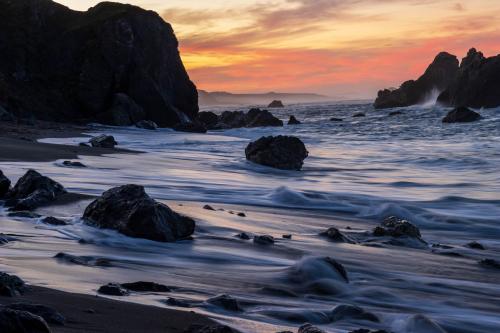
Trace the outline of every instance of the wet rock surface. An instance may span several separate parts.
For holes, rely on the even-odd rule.
[[[355,241],[340,232],[337,228],[333,227],[330,228],[320,233],[320,236],[326,237],[329,240],[335,242],[355,243]]]
[[[170,288],[164,285],[153,282],[141,281],[137,281],[139,282],[126,283],[122,283],[121,286],[126,289],[131,291],[140,292],[170,292],[171,290]]]
[[[183,216],[173,211],[167,206],[154,200],[148,196],[142,186],[134,185],[124,185],[126,186],[117,187],[104,192],[102,196],[91,203],[85,210],[83,217],[86,223],[100,228],[113,229],[121,233],[131,237],[144,238],[156,241],[167,242],[172,242],[185,239],[193,234],[195,227],[195,222],[191,218]]]
[[[103,134],[96,137],[90,139],[89,142],[92,146],[92,147],[107,148],[113,148],[118,144],[113,136]]]
[[[477,121],[481,119],[481,115],[478,113],[471,110],[466,107],[458,107],[451,111],[443,118],[442,122],[445,123],[465,123]]]
[[[48,323],[58,325],[64,325],[66,320],[63,315],[53,308],[44,305],[27,303],[15,303],[4,306],[4,308],[19,311],[25,311],[42,318]]]
[[[373,235],[379,237],[386,236],[397,237],[401,237],[405,236],[408,237],[421,239],[420,230],[409,221],[393,216],[387,218],[382,222],[381,226],[376,227],[373,231]]]
[[[279,169],[290,170],[301,170],[304,161],[308,156],[308,152],[303,142],[298,137],[285,136],[269,137],[263,137],[254,142],[250,143],[245,150],[246,158],[255,163]]]
[[[2,272],[0,272],[0,295],[3,296],[12,297],[17,296],[21,294],[25,291],[25,284],[23,280],[16,276],[12,275]]]
[[[1,199],[6,195],[10,188],[11,182],[3,173],[0,169],[0,199]]]
[[[16,310],[3,307],[0,307],[0,332],[11,333],[49,333],[51,332],[47,324],[43,318],[39,316],[33,314],[29,312]]]
[[[279,119],[273,116],[269,111],[256,108],[252,108],[246,113],[239,111],[226,111],[219,115],[212,112],[201,112],[197,120],[205,127],[210,130],[218,130],[247,127],[251,128],[258,127],[279,127],[283,126],[283,122]]]
[[[68,225],[68,223],[60,219],[53,217],[49,216],[51,217],[46,217],[41,220],[41,222],[45,224],[57,226],[61,226]]]
[[[288,125],[298,125],[302,123],[300,121],[296,119],[296,117],[292,115],[293,116],[290,116],[288,123]]]
[[[271,245],[275,243],[274,237],[273,237],[269,235],[256,235],[258,236],[254,236],[253,241],[255,244],[264,245]]]
[[[207,300],[207,303],[209,303],[222,308],[226,310],[233,311],[240,311],[242,310],[240,305],[238,301],[234,298],[228,295],[224,294],[213,297]]]
[[[129,291],[124,288],[119,284],[115,283],[111,283],[102,286],[98,289],[98,293],[111,296],[127,296],[129,295]]]

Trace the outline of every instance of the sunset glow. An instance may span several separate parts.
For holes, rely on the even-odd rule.
[[[399,85],[405,79],[417,77],[440,51],[447,51],[462,58],[471,46],[481,50],[488,56],[497,54],[500,40],[500,2],[496,0],[465,1],[447,0],[350,0],[346,1],[328,0],[280,0],[264,1],[244,0],[228,1],[214,0],[207,2],[187,0],[156,1],[152,0],[137,0],[129,2],[158,12],[168,22],[172,24],[180,41],[182,58],[192,79],[200,89],[239,92],[289,91],[294,92],[317,92],[337,98],[373,98],[379,88]],[[84,10],[99,1],[66,0],[58,1],[75,9]]]

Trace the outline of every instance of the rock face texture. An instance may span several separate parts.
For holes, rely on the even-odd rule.
[[[156,241],[169,242],[185,239],[193,234],[195,227],[195,222],[191,218],[180,215],[173,211],[167,206],[154,200],[148,196],[142,186],[134,185],[126,185],[108,190],[102,196],[91,203],[85,210],[83,217],[86,223],[100,228],[113,229],[121,233],[131,237],[148,239]]]
[[[49,0],[1,0],[0,5],[0,107],[19,117],[33,117],[44,120],[53,120],[65,122],[96,121],[116,125],[131,125],[141,120],[152,120],[160,126],[167,127],[194,119],[198,111],[198,97],[196,87],[189,79],[178,52],[178,42],[170,25],[157,14],[134,6],[108,2],[101,3],[85,12],[78,12]]]
[[[201,112],[197,120],[201,124],[209,130],[216,130],[247,127],[249,128],[260,127],[282,127],[284,122],[274,116],[267,110],[262,110],[258,108],[252,108],[246,114],[242,111],[225,111],[220,116],[212,112]]]
[[[473,47],[462,61],[455,79],[439,97],[437,102],[449,106],[465,106],[477,108],[485,107],[486,108],[492,108],[500,106],[500,55],[488,58],[484,57],[483,53],[479,52]]]
[[[405,81],[400,88],[393,90],[386,89],[378,92],[378,96],[374,104],[375,108],[381,109],[385,108],[404,107],[414,105],[425,101],[433,91],[443,92],[449,86],[454,79],[459,69],[459,64],[457,57],[445,52],[438,54],[432,63],[421,77],[416,80]]]
[[[443,118],[442,122],[445,123],[460,123],[473,122],[479,120],[481,117],[481,115],[471,110],[466,107],[458,107],[451,111]]]
[[[246,158],[255,163],[280,169],[289,170],[299,170],[302,168],[303,162],[308,155],[308,152],[303,142],[299,138],[288,136],[269,136],[267,137],[263,137],[256,141],[249,144],[245,150]]]

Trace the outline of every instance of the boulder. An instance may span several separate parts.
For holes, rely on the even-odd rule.
[[[11,309],[4,307],[0,307],[0,332],[11,333],[49,333],[51,332],[47,324],[43,318],[26,311],[20,311]]]
[[[89,143],[93,146],[91,147],[108,148],[113,148],[118,144],[115,140],[113,136],[103,134],[89,140]]]
[[[122,287],[128,290],[138,292],[170,292],[171,290],[170,288],[164,285],[153,282],[139,281],[138,282],[126,283],[121,284]]]
[[[164,127],[169,127],[187,119],[194,120],[198,111],[198,94],[183,65],[178,48],[178,42],[171,26],[157,13],[131,5],[109,2],[103,2],[92,7],[87,11],[76,11],[50,0],[30,1],[0,1],[0,45],[16,45],[0,52],[0,95],[5,108],[18,117],[34,116],[39,119],[66,122],[82,121],[98,123],[102,119],[111,124],[130,125],[142,119],[149,119]]]
[[[405,81],[398,89],[387,89],[379,91],[377,98],[373,106],[378,109],[401,107],[410,106],[424,102],[434,91],[441,92],[447,88],[455,78],[459,68],[459,63],[457,57],[445,52],[440,52],[426,70],[424,74],[416,80]]]
[[[0,296],[12,297],[17,296],[23,293],[25,289],[25,284],[23,280],[16,276],[1,272],[0,273]]]
[[[6,195],[10,188],[11,183],[9,179],[5,176],[1,170],[0,171],[0,199],[4,197]]]
[[[387,218],[382,222],[381,226],[376,227],[373,232],[373,235],[379,237],[387,236],[396,237],[407,237],[421,239],[420,230],[414,225],[408,221],[403,219],[398,218],[393,216]]]
[[[288,125],[297,125],[302,123],[296,119],[295,116],[291,115],[288,122]]]
[[[477,121],[481,119],[481,115],[471,110],[466,107],[458,107],[451,111],[443,118],[442,122],[445,123],[461,123],[472,122]]]
[[[184,123],[178,124],[172,128],[176,131],[194,133],[205,133],[207,132],[207,128],[203,125],[199,123],[195,122],[191,122],[187,123]]]
[[[150,120],[143,120],[136,122],[135,125],[138,128],[150,130],[156,130],[158,127],[158,125],[154,122]]]
[[[333,227],[330,228],[320,233],[320,237],[321,236],[325,237],[334,242],[335,242],[356,243],[348,237],[342,234],[337,228]]]
[[[224,294],[222,294],[209,299],[206,301],[209,303],[225,309],[231,311],[240,311],[242,310],[240,306],[238,301],[234,298],[228,295]]]
[[[219,118],[216,114],[212,112],[207,111],[205,112],[199,112],[198,115],[198,121],[204,125],[207,129],[213,129],[217,124],[219,120]]]
[[[483,250],[485,250],[485,247],[480,243],[476,241],[472,241],[474,242],[469,242],[466,246],[472,249]]]
[[[265,245],[271,245],[275,243],[274,237],[273,237],[269,235],[262,235],[258,236],[254,236],[253,242],[256,244]]]
[[[64,325],[66,319],[63,315],[56,310],[50,307],[44,305],[27,303],[15,303],[4,306],[5,308],[18,311],[25,311],[42,318],[48,323],[58,325]]]
[[[41,220],[42,223],[57,226],[61,226],[68,225],[68,223],[64,221],[54,217],[50,216],[48,217],[46,217]]]
[[[224,111],[219,117],[219,119],[217,127],[221,127],[220,125],[224,125],[222,127],[227,128],[238,128],[245,127],[247,123],[247,121],[245,113],[241,111]]]
[[[488,259],[483,259],[479,261],[479,264],[484,267],[487,268],[500,269],[500,262],[497,261],[493,259],[487,258]]]
[[[304,160],[308,157],[308,152],[303,142],[299,138],[288,136],[269,136],[267,137],[263,137],[254,142],[250,143],[245,149],[246,159],[255,163],[275,168],[287,170],[301,170]]]
[[[148,196],[142,186],[134,185],[126,185],[110,189],[103,193],[101,197],[93,201],[85,210],[83,218],[87,224],[106,229],[114,229],[121,233],[131,237],[150,239],[155,241],[170,242],[185,239],[193,234],[195,227],[195,222],[191,218],[183,216],[173,211],[167,206],[154,200]]]
[[[243,240],[250,240],[250,236],[247,233],[243,232],[238,234],[235,236]]]
[[[60,252],[53,257],[61,262],[68,264],[72,264],[84,266],[97,267],[112,267],[110,260],[103,258],[96,257],[90,256],[77,256],[62,252]]]
[[[275,100],[271,102],[268,106],[270,108],[284,108],[284,103],[283,105],[282,101],[278,100]]]
[[[283,126],[283,122],[277,118],[272,115],[269,111],[265,110],[256,109],[252,109],[245,115],[246,123],[246,127],[252,128],[257,127],[279,127]]]
[[[16,211],[23,210],[32,210],[38,207],[49,203],[54,200],[59,196],[68,192],[62,185],[47,177],[43,176],[34,170],[29,169],[26,174],[19,179],[16,184],[7,194],[8,199],[6,203],[7,206],[12,207],[11,209]]]
[[[109,283],[106,285],[101,286],[98,290],[98,293],[106,295],[115,296],[128,296],[129,292],[125,289],[121,287],[121,285],[114,283]]]

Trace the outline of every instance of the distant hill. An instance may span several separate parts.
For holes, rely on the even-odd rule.
[[[202,106],[225,105],[238,105],[261,104],[267,105],[274,100],[281,100],[284,104],[309,103],[329,101],[333,99],[327,96],[310,93],[280,93],[272,92],[261,94],[235,94],[227,92],[209,92],[202,90],[198,90],[199,98],[199,105]]]

